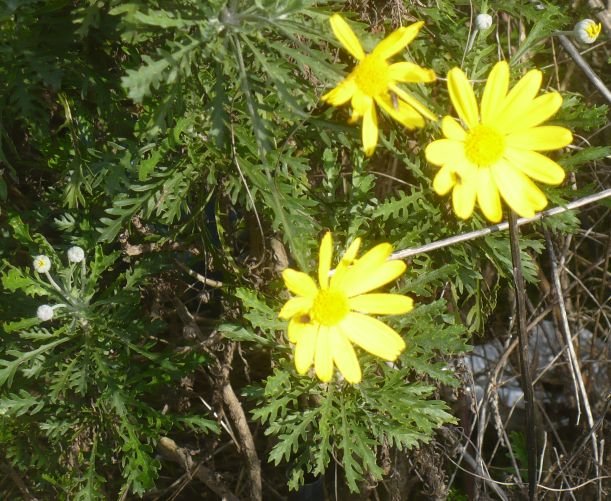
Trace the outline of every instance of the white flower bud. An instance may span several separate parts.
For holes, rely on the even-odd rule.
[[[78,263],[84,260],[85,256],[84,250],[80,247],[78,246],[74,246],[70,248],[69,248],[67,252],[68,259],[69,261],[74,263]]]
[[[51,262],[49,258],[45,255],[39,255],[34,258],[33,262],[33,266],[35,270],[39,273],[45,273],[49,271],[51,267]]]
[[[42,305],[40,306],[39,306],[36,313],[38,318],[42,321],[47,321],[52,319],[54,314],[54,310],[51,306],[47,305]]]
[[[491,27],[493,22],[492,16],[488,14],[480,13],[482,14],[477,15],[475,22],[477,29],[481,30],[485,30]]]
[[[574,37],[578,40],[586,44],[590,44],[594,43],[600,34],[602,27],[601,23],[596,23],[590,19],[585,19],[578,22],[575,26],[573,32]]]

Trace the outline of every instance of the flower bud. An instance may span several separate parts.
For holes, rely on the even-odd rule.
[[[478,30],[485,30],[491,27],[493,22],[492,16],[488,15],[490,14],[480,13],[482,14],[477,15],[475,22],[476,26]]]
[[[585,19],[578,22],[574,27],[573,34],[575,38],[583,43],[587,44],[591,44],[595,42],[601,32],[602,27],[601,23],[596,23],[590,19]]]
[[[45,255],[39,255],[34,258],[33,262],[33,266],[35,270],[39,273],[45,273],[49,271],[51,267],[51,262],[49,258]]]
[[[37,312],[37,317],[42,321],[47,321],[52,319],[54,314],[54,309],[50,306],[45,304],[38,307]]]
[[[67,252],[68,259],[69,261],[74,263],[78,263],[84,260],[85,256],[84,250],[80,247],[78,246],[74,246],[70,248],[69,248]]]

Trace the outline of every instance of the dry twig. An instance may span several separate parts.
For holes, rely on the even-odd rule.
[[[392,254],[388,259],[403,259],[407,257],[428,252],[466,241],[485,236],[494,232],[507,230],[509,227],[509,222],[505,222],[478,230],[454,236],[414,248],[410,248],[398,251]],[[559,206],[536,214],[531,218],[519,218],[516,222],[518,227],[544,218],[559,214],[611,197],[611,188],[598,193],[584,197],[569,203],[565,206]]]
[[[515,213],[511,210],[509,218],[510,241],[513,266],[513,274],[516,297],[517,316],[517,322],[521,384],[526,405],[526,444],[528,456],[529,496],[530,501],[537,501],[537,446],[535,429],[534,396],[533,386],[530,372],[528,350],[528,334],[526,322],[526,311],[525,288],[522,270],[519,242],[519,232]]]
[[[171,438],[163,437],[158,442],[157,449],[163,457],[179,464],[185,469],[189,477],[194,477],[199,479],[209,488],[222,499],[228,501],[240,501],[238,497],[225,485],[225,482],[220,474],[208,468],[201,463],[194,466],[190,452],[188,449],[180,447]]]
[[[580,395],[583,402],[589,427],[592,432],[592,447],[595,463],[596,477],[600,476],[597,438],[594,432],[594,421],[587,393],[572,340],[567,314],[564,304],[564,299],[560,282],[556,256],[550,234],[546,229],[545,236],[551,263],[553,279],[553,285],[561,315],[562,323],[562,330],[565,337],[570,364],[579,388],[579,395],[575,395],[578,402]],[[576,420],[579,421],[579,412]],[[599,492],[603,489],[600,486]]]

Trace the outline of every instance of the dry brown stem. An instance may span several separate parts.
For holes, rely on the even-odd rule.
[[[223,477],[218,473],[208,468],[201,463],[193,465],[191,453],[188,449],[178,446],[175,441],[168,437],[162,437],[157,446],[159,453],[166,459],[180,464],[186,471],[189,476],[197,478],[222,499],[228,501],[241,501],[225,484]]]

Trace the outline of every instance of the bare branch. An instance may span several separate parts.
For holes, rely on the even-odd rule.
[[[160,454],[165,458],[181,465],[187,472],[190,477],[196,477],[222,499],[228,501],[241,501],[226,485],[221,475],[200,463],[193,465],[191,454],[188,449],[180,447],[171,438],[163,437],[159,441],[157,447]]]
[[[388,259],[403,259],[407,257],[428,252],[466,241],[485,236],[494,232],[507,230],[509,227],[509,222],[505,222],[494,225],[478,230],[454,236],[434,242],[418,247],[401,250],[392,254]],[[517,219],[517,226],[521,226],[548,217],[559,214],[611,197],[611,188],[601,192],[587,196],[569,203],[565,206],[560,206],[538,213],[531,218],[521,218]]]

